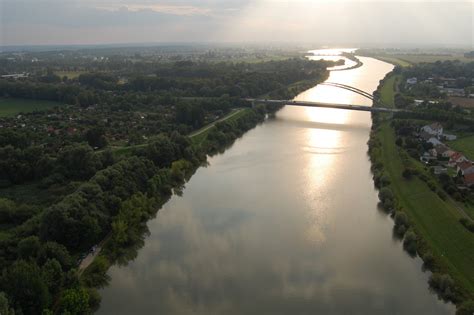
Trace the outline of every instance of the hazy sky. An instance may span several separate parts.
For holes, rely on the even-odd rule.
[[[0,45],[39,44],[88,44],[162,42],[303,42],[326,44],[377,44],[450,45],[474,47],[474,0],[462,1],[412,1],[316,0],[294,0],[290,1],[270,0],[81,0],[0,0]]]

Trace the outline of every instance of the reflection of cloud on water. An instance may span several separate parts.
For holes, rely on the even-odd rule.
[[[346,147],[336,147],[338,148],[330,147],[318,147],[306,146],[302,148],[304,152],[312,154],[322,154],[335,155],[342,154],[348,151],[349,151],[350,148]]]
[[[278,116],[268,122],[272,124],[272,122],[292,127],[305,128],[319,129],[332,130],[346,132],[351,132],[362,133],[367,134],[367,131],[370,130],[370,125],[364,124],[350,123],[331,123],[310,121],[298,119],[294,119],[287,117],[282,117]]]

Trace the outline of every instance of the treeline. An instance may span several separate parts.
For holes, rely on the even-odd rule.
[[[81,74],[77,79],[60,82],[44,79],[55,75],[33,77],[20,81],[0,80],[0,96],[5,96],[55,101],[86,106],[101,102],[110,103],[110,95],[99,91],[132,92],[154,92],[162,95],[171,94],[176,97],[220,97],[225,94],[234,97],[254,97],[272,91],[276,91],[293,82],[310,79],[320,79],[327,75],[326,68],[332,63],[320,61],[311,61],[301,58],[296,58],[280,61],[273,61],[257,63],[209,63],[177,62],[173,64],[156,64],[152,75],[139,74],[135,72],[120,75],[127,77],[126,82],[120,82],[117,74],[98,72]]]
[[[98,303],[97,293],[90,288],[85,288],[78,278],[74,258],[87,251],[112,231],[117,242],[129,242],[138,236],[139,225],[144,223],[156,210],[161,201],[171,194],[171,189],[183,182],[187,173],[201,163],[203,155],[192,146],[188,138],[175,134],[168,136],[162,135],[148,146],[138,151],[133,155],[94,173],[89,170],[81,171],[82,167],[73,165],[80,162],[81,156],[74,157],[73,151],[68,153],[67,161],[57,163],[59,168],[64,167],[72,178],[86,179],[75,191],[43,211],[36,207],[28,207],[0,198],[0,217],[3,224],[18,224],[10,232],[12,236],[4,240],[0,240],[0,266],[3,271],[0,283],[0,290],[6,293],[10,307],[20,314],[41,314],[46,310],[52,311],[55,302],[59,301],[54,310],[74,314],[82,314]],[[79,304],[82,311],[76,310]]]
[[[456,85],[461,88],[472,85],[472,80],[474,77],[474,62],[465,63],[460,61],[455,61],[447,60],[445,61],[437,61],[433,63],[419,63],[411,67],[404,68],[403,70],[405,77],[416,77],[420,81],[426,80],[431,77],[435,83],[441,78],[456,78]]]
[[[156,77],[148,76],[141,76],[131,79],[129,83],[124,85],[124,89],[136,91],[158,91],[162,90],[171,91],[176,95],[187,96],[218,97],[225,94],[235,97],[255,97],[268,92],[277,90],[291,83],[303,80],[321,78],[326,75],[325,70],[328,64],[324,62],[315,62],[304,59],[290,59],[282,61],[272,61],[252,64],[246,63],[233,64],[229,63],[205,64],[188,62],[184,65],[177,63],[171,67],[164,67],[156,70]]]

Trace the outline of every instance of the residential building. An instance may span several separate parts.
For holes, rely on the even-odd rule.
[[[456,153],[458,152],[449,149],[449,150],[446,151],[441,154],[442,156],[442,157],[446,158],[450,158],[452,156]]]
[[[470,174],[464,176],[464,181],[466,185],[470,187],[473,186],[474,186],[474,173]]]
[[[467,159],[465,156],[458,152],[457,152],[451,156],[448,164],[449,166],[454,167],[459,163],[461,163],[465,161],[467,161]]]
[[[447,134],[443,134],[442,137],[448,141],[453,141],[457,139],[457,136],[455,135]]]
[[[436,138],[435,137],[431,137],[427,142],[433,144],[433,146],[442,145],[443,143]]]
[[[471,161],[469,161],[468,160],[457,164],[457,168],[456,168],[458,173],[461,173],[461,175],[465,175],[469,174],[474,173],[474,166]]]
[[[439,123],[432,123],[434,124],[427,125],[421,128],[421,130],[427,133],[438,137],[442,135],[443,133],[443,128],[441,124]]]

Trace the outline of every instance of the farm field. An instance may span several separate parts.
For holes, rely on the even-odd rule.
[[[5,117],[17,115],[17,114],[42,110],[48,109],[60,105],[60,103],[50,101],[32,100],[27,99],[5,98],[0,98],[0,117]]]

